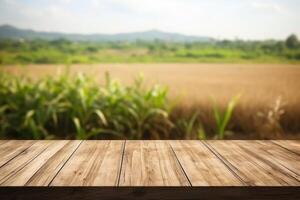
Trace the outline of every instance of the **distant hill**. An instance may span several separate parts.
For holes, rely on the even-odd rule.
[[[124,33],[114,34],[70,34],[55,32],[48,32],[36,31],[28,29],[20,29],[10,25],[2,25],[0,28],[0,39],[29,39],[27,40],[38,39],[52,40],[61,39],[65,39],[73,41],[132,41],[141,40],[146,41],[161,40],[165,41],[178,42],[195,42],[193,41],[206,42],[213,41],[213,39],[209,37],[191,36],[176,33],[172,33],[164,32],[157,30],[153,30],[141,32]]]

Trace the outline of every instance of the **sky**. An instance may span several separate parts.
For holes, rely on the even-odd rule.
[[[70,33],[120,33],[151,30],[155,29],[163,31],[180,33],[188,35],[207,36],[219,39],[283,39],[292,33],[294,33],[300,36],[300,0],[0,0],[0,24],[8,24],[23,28],[32,29],[40,31],[50,31]]]

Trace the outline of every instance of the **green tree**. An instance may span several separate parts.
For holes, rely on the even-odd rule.
[[[286,40],[286,46],[291,49],[294,49],[298,47],[299,45],[299,41],[296,35],[294,34],[290,35]]]

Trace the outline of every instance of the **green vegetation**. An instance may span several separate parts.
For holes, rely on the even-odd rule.
[[[33,63],[42,64],[59,64],[88,63],[116,63],[120,62],[125,63],[172,62],[231,62],[282,63],[300,63],[300,43],[295,35],[291,35],[286,41],[277,41],[273,40],[267,41],[245,41],[239,40],[231,41],[227,40],[212,42],[201,42],[181,43],[160,41],[158,40],[151,42],[144,41],[128,42],[73,42],[62,39],[50,41],[42,40],[0,40],[0,64],[4,65],[13,64],[29,64]]]
[[[104,85],[100,85],[92,79],[84,75],[80,74],[71,77],[67,73],[55,78],[49,77],[41,79],[35,81],[28,78],[2,73],[0,77],[0,138],[43,139],[59,138],[76,139],[205,139],[207,136],[198,117],[198,113],[194,113],[189,116],[174,117],[173,109],[174,103],[167,98],[167,88],[157,85],[150,87],[144,86],[142,77],[137,78],[131,86],[124,86],[119,82],[110,78],[109,74],[106,74],[106,81]],[[223,133],[230,119],[237,100],[235,97],[229,104],[226,114],[222,118],[222,126]]]
[[[37,81],[33,81],[29,79],[17,77],[6,74],[0,74],[0,118],[1,128],[0,132],[2,138],[26,138],[30,139],[57,138],[75,138],[79,139],[98,138],[123,138],[133,139],[150,138],[167,138],[172,124],[169,120],[168,116],[169,110],[167,99],[167,89],[160,86],[154,86],[148,89],[144,88],[142,78],[138,78],[132,86],[127,87],[122,85],[118,82],[110,79],[109,75],[106,76],[106,85],[100,86],[90,78],[80,74],[74,78],[64,75],[54,79],[50,77]]]
[[[279,98],[271,101],[266,107],[252,107],[245,109],[245,104],[238,95],[230,99],[214,100],[198,104],[186,105],[183,100],[168,99],[168,90],[165,86],[155,85],[146,87],[142,77],[138,77],[132,84],[126,86],[106,75],[105,81],[102,85],[97,81],[82,74],[75,75],[68,73],[61,75],[45,77],[41,79],[34,80],[18,75],[14,75],[7,73],[0,73],[0,138],[37,139],[146,139],[209,139],[250,138],[272,139],[290,136],[295,137],[299,132],[299,114],[297,104],[291,104],[290,108]]]
[[[216,137],[219,139],[224,139],[226,136],[231,134],[232,133],[226,130],[226,129],[231,118],[235,107],[238,102],[240,98],[240,95],[236,95],[238,96],[234,96],[229,102],[223,114],[218,106],[214,100],[214,103],[213,110],[216,123],[217,127],[217,133]]]

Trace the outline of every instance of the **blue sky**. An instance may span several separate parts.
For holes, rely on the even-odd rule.
[[[295,33],[300,37],[300,0],[0,0],[0,24],[11,24],[23,28],[29,28],[37,30],[66,32],[71,33],[114,33],[140,31],[154,29],[171,32],[176,32],[191,35],[209,36],[222,39],[225,38],[231,39],[235,38],[250,39],[270,39],[268,38],[281,39],[287,37],[290,33]]]

